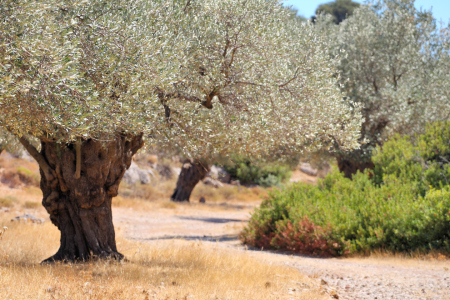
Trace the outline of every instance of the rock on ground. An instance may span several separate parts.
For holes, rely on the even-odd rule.
[[[125,172],[123,179],[127,184],[131,184],[132,185],[138,183],[138,182],[142,184],[148,184],[152,181],[151,180],[150,176],[153,176],[153,172],[150,170],[141,169],[135,162],[132,162],[129,169]]]
[[[209,185],[214,187],[217,188],[223,187],[223,184],[219,181],[209,177],[206,177],[203,181],[203,182],[205,185]]]
[[[40,218],[38,218],[30,214],[25,214],[22,216],[18,216],[10,220],[13,222],[29,222],[38,224],[42,224],[46,221],[44,219]]]
[[[318,171],[312,167],[309,163],[301,163],[300,166],[300,171],[311,176],[317,176]]]
[[[213,165],[212,167],[211,165],[210,171],[206,176],[223,183],[230,183],[231,179],[231,176],[224,168]]]

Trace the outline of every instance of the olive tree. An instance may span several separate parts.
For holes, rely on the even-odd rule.
[[[277,158],[281,156],[296,155],[302,150],[320,148],[330,142],[331,135],[322,133],[331,130],[343,130],[328,120],[331,114],[343,116],[340,112],[352,110],[341,101],[343,96],[335,86],[336,61],[327,58],[325,41],[314,34],[313,28],[293,18],[291,11],[269,1],[249,1],[238,10],[229,2],[191,2],[187,9],[198,18],[190,19],[189,30],[202,31],[192,41],[190,53],[194,53],[183,66],[171,91],[158,94],[165,105],[170,132],[178,131],[171,142],[189,157],[184,163],[174,192],[170,199],[174,201],[188,201],[193,188],[205,176],[213,162],[224,158],[230,153],[247,157],[263,158]],[[190,120],[180,120],[179,110],[194,110],[198,119],[196,127],[186,126]],[[339,106],[332,106],[325,102],[331,95]],[[232,117],[226,122],[220,122],[221,115]],[[356,114],[354,120],[347,119],[344,123],[359,122]],[[167,147],[168,140],[158,139],[164,143],[159,148]],[[351,127],[347,127],[348,138],[353,134]],[[313,77],[306,75],[313,73],[320,77]],[[215,115],[208,111],[214,107]]]
[[[191,158],[212,157],[233,152],[259,156],[275,152],[280,154],[335,145],[350,149],[358,146],[357,139],[361,120],[358,104],[352,106],[342,101],[343,95],[336,85],[336,61],[328,57],[324,40],[307,27],[292,27],[286,10],[275,0],[211,0],[207,1],[125,0],[4,0],[0,5],[0,127],[15,136],[39,164],[44,207],[61,233],[60,247],[57,253],[45,261],[84,260],[94,257],[122,258],[116,247],[111,208],[112,198],[117,195],[119,184],[134,155],[146,141],[149,147],[178,149]],[[41,145],[35,148],[29,139],[37,139]]]
[[[315,28],[329,39],[331,57],[339,55],[341,59],[339,66],[341,76],[340,81],[342,91],[353,101],[362,104],[363,121],[360,140],[365,143],[363,147],[351,152],[342,151],[338,158],[339,167],[348,178],[355,172],[372,166],[370,158],[375,145],[380,145],[394,133],[413,134],[421,131],[427,122],[449,118],[449,107],[448,38],[446,29],[438,29],[430,12],[420,11],[414,7],[414,1],[406,0],[382,0],[372,1],[354,10],[353,15],[337,26],[325,18],[321,18],[316,24]]]

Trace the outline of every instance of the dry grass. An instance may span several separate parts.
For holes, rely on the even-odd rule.
[[[347,260],[364,264],[372,264],[391,265],[407,267],[417,267],[430,269],[443,268],[446,270],[450,270],[450,258],[447,253],[445,253],[438,251],[431,251],[423,252],[417,251],[410,253],[395,253],[381,250],[377,250],[366,256],[357,255],[344,259]]]
[[[28,201],[27,201],[23,204],[23,208],[28,209],[36,209],[40,208],[42,204],[38,202]]]
[[[17,198],[13,196],[5,196],[0,198],[0,208],[3,207],[5,207],[10,208],[14,206],[17,201]]]
[[[4,215],[0,220],[2,228],[7,222],[9,228],[0,242],[0,299],[294,299],[325,299],[317,285],[310,279],[287,267],[262,263],[257,261],[244,252],[221,249],[199,243],[186,242],[182,243],[171,242],[154,244],[145,244],[118,239],[118,249],[127,256],[130,261],[122,263],[99,261],[76,264],[39,265],[40,261],[54,253],[58,246],[59,233],[55,227],[47,222],[43,225],[9,223]]]
[[[34,209],[38,209],[41,213],[45,213],[45,211],[41,204],[42,198],[42,194],[41,190],[35,187],[31,187],[23,189],[10,188],[0,185],[0,207],[4,206],[13,209],[30,208]],[[10,205],[3,205],[7,202]],[[5,200],[1,199],[7,199]]]

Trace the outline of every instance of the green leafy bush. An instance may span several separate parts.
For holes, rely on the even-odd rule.
[[[408,183],[413,186],[415,192],[424,195],[429,185],[426,181],[424,172],[425,166],[424,161],[417,148],[413,144],[409,137],[401,137],[400,135],[396,135],[393,139],[385,143],[382,149],[378,146],[372,159],[375,166],[373,170],[373,181],[377,184],[381,184],[394,178],[403,182]]]
[[[427,183],[431,186],[436,188],[440,188],[449,184],[450,176],[450,122],[437,122],[428,125],[424,134],[419,136],[416,147],[420,153],[424,161],[426,167],[424,171],[424,176]]]
[[[437,190],[430,190],[425,197],[418,195],[414,186],[392,177],[381,186],[374,184],[367,174],[357,173],[351,181],[338,172],[334,172],[319,182],[317,186],[302,184],[298,184],[281,191],[273,191],[270,195],[255,212],[240,237],[244,243],[257,247],[288,250],[299,253],[334,256],[357,252],[365,252],[380,248],[393,251],[402,251],[438,249],[450,250],[450,193],[449,189]]]
[[[394,251],[405,251],[438,249],[450,251],[450,187],[447,180],[450,176],[450,122],[441,122],[428,125],[425,132],[414,139],[397,135],[376,150],[372,160],[375,166],[373,170],[356,174],[351,181],[338,172],[333,172],[315,185],[298,184],[281,191],[273,191],[256,211],[241,236],[243,242],[256,247],[283,249],[300,253],[333,256],[356,252],[368,252],[375,249],[382,249]]]
[[[277,163],[267,163],[255,161],[251,161],[245,158],[238,157],[232,159],[232,162],[225,163],[223,166],[227,172],[229,172],[232,178],[239,180],[243,184],[256,184],[267,187],[272,186],[281,186],[283,182],[289,179],[291,175],[291,171],[288,165]]]
[[[440,189],[449,184],[450,176],[450,122],[437,122],[428,125],[424,134],[416,136],[415,143],[408,137],[402,137],[397,135],[392,139],[384,144],[382,149],[378,146],[372,160],[375,165],[373,172],[374,180],[377,184],[381,184],[386,180],[385,176],[390,177],[394,177],[406,182],[412,183],[419,194],[424,195],[430,187]]]

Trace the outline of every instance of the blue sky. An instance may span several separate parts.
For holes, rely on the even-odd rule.
[[[434,16],[438,21],[441,20],[447,25],[450,18],[450,0],[416,0],[415,4],[417,8],[429,9],[432,8],[432,12]],[[315,14],[315,11],[318,5],[332,1],[333,0],[285,0],[286,5],[291,5],[298,9],[300,15],[302,15],[305,17],[309,17]],[[364,0],[352,0],[356,2],[364,3]]]

